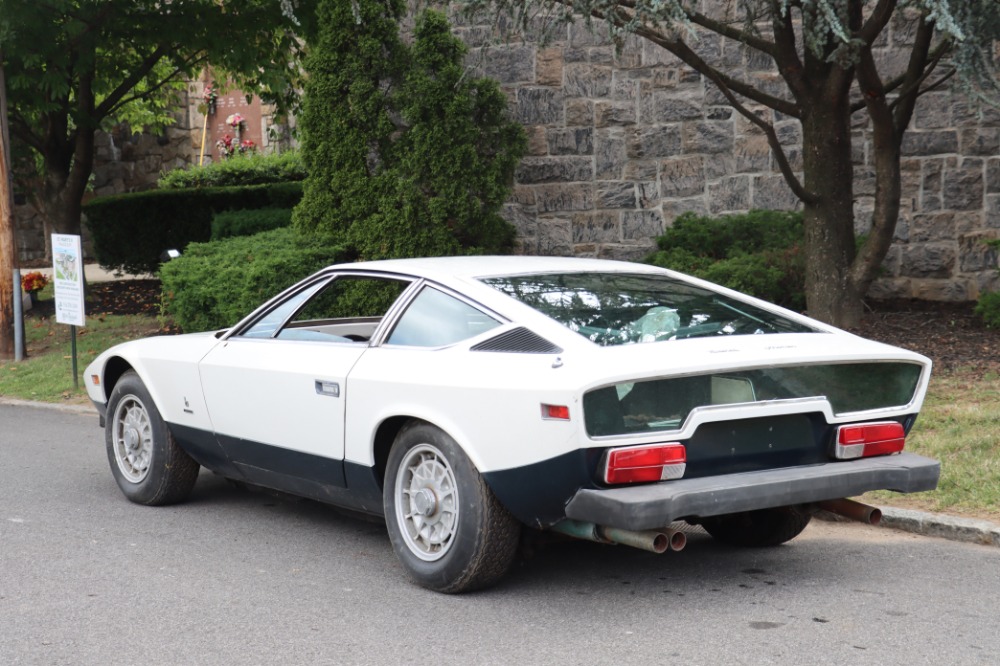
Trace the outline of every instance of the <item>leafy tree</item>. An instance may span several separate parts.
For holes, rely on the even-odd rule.
[[[319,6],[320,37],[305,66],[309,75],[299,127],[308,176],[303,199],[293,216],[298,229],[328,234],[365,259],[505,250],[513,243],[513,229],[497,213],[508,194],[514,169],[525,148],[524,130],[507,118],[505,97],[493,80],[467,77],[463,62],[466,47],[451,34],[446,18],[438,12],[423,12],[417,19],[412,47],[400,41],[398,23],[406,7],[401,0],[359,0],[351,3],[327,0]]]
[[[11,136],[30,151],[27,164],[36,177],[35,200],[52,231],[79,234],[81,204],[93,168],[96,130],[108,124],[125,120],[137,128],[161,127],[170,121],[166,110],[170,91],[208,63],[232,76],[244,89],[251,89],[285,106],[291,103],[302,72],[297,64],[313,28],[315,0],[63,0],[0,0],[0,66],[6,74]],[[10,275],[0,276],[0,292],[11,294]],[[8,331],[0,328],[0,351]]]
[[[811,315],[839,325],[856,325],[862,310],[861,300],[876,276],[891,243],[900,208],[901,179],[900,160],[902,142],[919,96],[949,81],[976,102],[996,102],[1000,90],[994,49],[1000,34],[1000,4],[994,0],[739,0],[709,3],[692,0],[464,0],[473,11],[489,6],[514,18],[514,27],[537,32],[542,16],[560,23],[582,13],[591,22],[601,22],[618,42],[632,34],[670,52],[718,88],[734,109],[766,134],[773,156],[790,188],[802,202],[805,223],[806,293]],[[852,125],[865,113],[871,133],[876,181],[874,213],[866,243],[856,252],[854,239]],[[783,86],[748,77],[698,46],[698,34],[712,33],[772,62]],[[901,66],[877,62],[872,50],[893,21],[913,23],[913,39]],[[774,128],[775,117],[797,118],[802,128],[802,171],[797,173]]]

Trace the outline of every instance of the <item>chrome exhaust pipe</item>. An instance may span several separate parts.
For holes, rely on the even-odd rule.
[[[845,498],[820,502],[817,505],[822,509],[844,517],[871,525],[876,526],[880,524],[882,516],[881,510],[875,507]]]
[[[576,538],[601,543],[611,543],[625,545],[655,553],[660,554],[669,549],[681,550],[686,543],[686,535],[676,530],[651,530],[637,531],[605,526],[600,526],[593,523],[566,519],[550,527],[554,531]]]

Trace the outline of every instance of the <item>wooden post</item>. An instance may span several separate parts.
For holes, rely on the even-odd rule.
[[[9,142],[7,115],[6,87],[2,62],[2,54],[0,54],[0,359],[12,359],[14,355],[14,325],[23,325],[23,321],[16,323],[13,314],[14,297],[21,298],[20,285],[13,285],[13,271],[18,265],[18,259],[14,231]]]

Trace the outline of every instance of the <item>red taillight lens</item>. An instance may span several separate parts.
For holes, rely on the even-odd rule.
[[[541,406],[543,419],[552,420],[570,420],[570,414],[568,406],[543,404]]]
[[[905,432],[902,425],[896,422],[886,422],[882,423],[872,423],[843,426],[839,427],[835,452],[835,457],[839,459],[850,459],[891,454],[903,451],[905,444]]]
[[[654,445],[613,449],[609,450],[606,458],[604,479],[607,484],[614,484],[656,481],[681,478],[686,469],[686,449],[681,443],[668,443]]]

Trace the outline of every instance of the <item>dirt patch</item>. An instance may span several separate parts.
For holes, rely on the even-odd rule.
[[[972,372],[979,376],[1000,371],[1000,329],[989,329],[974,311],[975,302],[955,303],[944,303],[908,300],[871,303],[860,326],[852,332],[865,337],[919,352],[931,358],[935,365],[935,372],[962,370]]]

